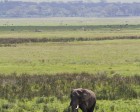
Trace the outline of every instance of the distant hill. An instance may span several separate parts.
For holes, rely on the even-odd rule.
[[[15,18],[16,17],[20,18],[31,17],[123,17],[140,16],[140,3],[112,3],[100,2],[96,3],[90,2],[83,2],[79,1],[75,2],[65,2],[67,3],[61,2],[40,2],[42,3],[28,2],[15,1],[11,2],[0,2],[0,16],[1,18],[6,17],[11,17]]]

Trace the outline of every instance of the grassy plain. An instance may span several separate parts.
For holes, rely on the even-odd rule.
[[[120,26],[118,25],[116,26],[107,26],[109,28],[104,28],[105,26],[62,26],[49,26],[29,26],[30,27],[24,26],[18,26],[14,27],[8,26],[9,27],[1,26],[0,29],[1,29],[0,34],[0,38],[50,38],[48,39],[55,38],[94,38],[115,37],[132,36],[140,36],[140,25],[136,26],[127,26],[130,28],[120,28]],[[10,31],[13,30],[15,31]]]
[[[78,37],[87,38],[96,38],[111,37],[130,36],[140,36],[140,18],[99,18],[101,19],[97,18],[49,18],[45,19],[41,18],[43,19],[0,19],[0,38],[80,38]]]
[[[0,47],[0,72],[3,73],[9,74],[14,72],[20,74],[22,73],[37,74],[52,73],[50,74],[56,73],[70,72],[69,73],[77,72],[75,73],[84,72],[94,73],[99,72],[107,72],[110,74],[119,73],[123,75],[130,75],[139,74],[140,72],[140,66],[139,61],[140,63],[140,40],[107,40],[105,41],[94,41],[78,42],[74,42],[66,43],[62,42],[56,43],[58,42],[52,43],[53,42],[47,43],[33,43],[17,44],[16,46],[4,47]]]
[[[5,112],[67,112],[67,108],[69,104],[69,100],[68,98],[71,88],[83,87],[94,90],[97,94],[97,98],[98,98],[95,112],[139,112],[140,110],[139,106],[140,102],[139,98],[140,94],[139,79],[140,81],[140,18],[68,18],[51,18],[43,19],[45,18],[28,19],[0,19],[0,84],[0,111]],[[85,72],[93,74],[89,77]],[[59,39],[59,42],[55,41],[51,39]],[[51,40],[47,41],[43,39],[49,39]],[[23,39],[29,40],[27,42]],[[21,75],[25,73],[27,75]]]
[[[28,19],[1,19],[0,22],[0,60],[0,72],[8,74],[15,72],[19,74],[24,73],[38,74],[47,73],[55,73],[70,72],[68,73],[77,72],[86,72],[93,73],[103,71],[107,72],[110,74],[114,73],[118,73],[130,75],[139,74],[140,70],[139,68],[140,56],[140,51],[139,49],[140,41],[136,39],[140,38],[140,18],[99,18],[101,19],[95,18],[51,18],[43,19],[45,18],[37,19]],[[36,43],[41,38],[41,42],[35,44],[34,40],[29,40],[27,44],[24,40],[19,42],[23,44],[17,44],[20,39],[36,39]],[[94,41],[98,38],[102,39],[107,37],[107,41]],[[51,39],[60,39],[58,43],[57,40],[53,43]],[[126,40],[115,40],[120,37]],[[45,42],[43,39],[50,39],[49,42]],[[17,42],[11,40],[16,38]],[[128,38],[135,39],[133,40],[128,40]],[[66,39],[67,42],[62,41]],[[92,39],[97,38],[93,41]]]

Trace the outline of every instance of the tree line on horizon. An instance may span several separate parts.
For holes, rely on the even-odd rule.
[[[96,3],[92,2],[84,2],[80,1],[76,2],[42,2],[38,3],[34,2],[27,2],[15,1],[9,2],[11,1],[3,2],[1,0],[0,5],[0,17],[3,18],[12,18],[18,17],[16,18],[34,17],[125,17],[140,16],[140,3],[135,3],[137,2],[131,3],[119,3],[121,2],[114,3],[100,2]]]

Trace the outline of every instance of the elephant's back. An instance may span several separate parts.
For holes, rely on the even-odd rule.
[[[91,94],[92,98],[94,98],[96,101],[96,96],[95,92],[94,92],[91,90],[85,89]]]

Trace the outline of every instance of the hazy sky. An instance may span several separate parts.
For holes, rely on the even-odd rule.
[[[78,0],[8,0],[11,1],[27,1],[25,2],[30,1],[38,2],[47,1],[45,2],[50,1],[80,1]],[[140,2],[140,0],[105,0],[108,2]],[[90,1],[99,2],[101,0],[82,0],[85,1]],[[4,1],[5,0],[0,0],[0,1]]]

